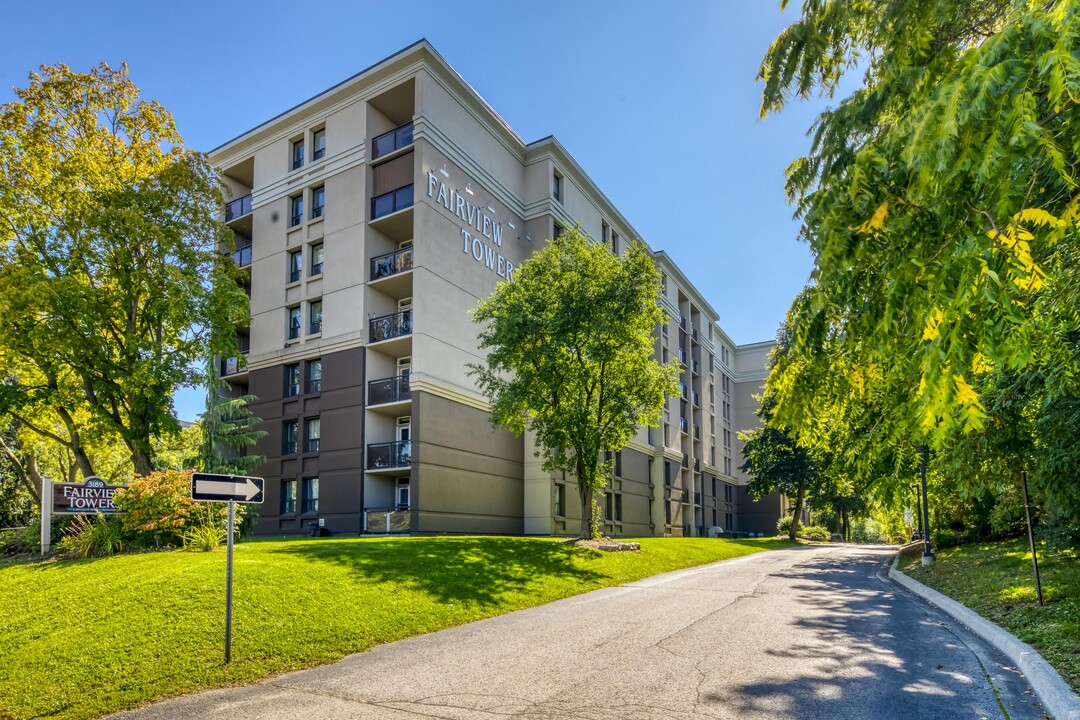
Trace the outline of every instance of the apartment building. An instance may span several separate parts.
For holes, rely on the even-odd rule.
[[[235,261],[243,270],[251,308],[250,327],[237,329],[242,358],[222,359],[222,372],[235,392],[258,396],[251,408],[268,434],[254,449],[268,459],[259,471],[267,482],[258,533],[304,532],[317,525],[334,532],[577,534],[580,512],[575,479],[542,471],[530,438],[492,429],[486,401],[467,374],[467,365],[482,359],[469,311],[553,235],[576,224],[619,254],[638,233],[553,136],[527,144],[424,39],[210,152],[232,195],[225,216],[236,237]],[[668,399],[661,428],[645,429],[613,459],[614,474],[601,502],[609,535],[701,535],[713,527],[764,532],[765,505],[751,509],[739,472],[737,431],[755,424],[753,395],[762,385],[768,343],[738,348],[720,329],[716,313],[664,252],[653,253],[665,280],[659,301],[670,320],[655,331],[657,360],[678,359],[684,367],[679,396]]]

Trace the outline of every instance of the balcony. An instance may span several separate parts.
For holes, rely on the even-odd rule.
[[[374,138],[373,143],[372,161],[373,161],[397,151],[413,143],[413,123],[411,122]]]
[[[411,441],[396,441],[391,442],[371,444],[367,445],[366,466],[367,470],[382,470],[408,468],[411,464]]]
[[[409,375],[399,375],[393,377],[369,381],[368,386],[368,405],[377,405],[400,402],[411,399]]]
[[[693,434],[695,440],[701,440],[701,429],[700,425],[695,424],[693,428],[694,432]]]
[[[694,495],[694,504],[697,505],[701,505],[701,492],[695,492]]]
[[[252,263],[252,245],[238,248],[232,253],[232,255],[235,265],[240,268],[248,268]]]
[[[692,391],[692,402],[694,406],[700,406],[700,394],[696,391]]]
[[[678,384],[680,396],[684,399],[688,399],[688,390],[686,384],[680,381]]]
[[[681,433],[689,434],[689,425],[688,420],[684,417],[679,417],[679,425]]]
[[[696,375],[700,375],[700,362],[696,359],[692,361],[692,372]]]
[[[374,220],[408,208],[413,205],[413,184],[408,185],[372,198],[371,203],[371,219]]]
[[[688,468],[689,466],[689,455],[685,453],[683,455],[682,463],[682,467],[684,468]]]
[[[694,341],[698,340],[698,328],[693,325],[691,325],[691,336]]]
[[[404,310],[391,314],[373,318],[369,320],[369,343],[374,343],[405,336],[411,334],[412,328],[412,310]]]
[[[248,215],[252,212],[252,196],[250,193],[244,196],[228,202],[225,207],[225,221],[228,223]]]
[[[244,371],[244,369],[241,365],[239,357],[221,358],[221,369],[220,371],[221,377],[224,377],[237,374]]]
[[[373,281],[392,276],[413,269],[413,247],[406,247],[387,254],[372,258],[370,280]]]

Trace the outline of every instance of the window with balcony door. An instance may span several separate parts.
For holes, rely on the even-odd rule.
[[[309,453],[317,452],[320,450],[321,432],[321,422],[319,417],[307,419],[305,422],[304,447],[304,452]]]
[[[302,250],[296,250],[288,253],[288,282],[293,283],[297,282],[301,279],[302,273]]]
[[[300,225],[303,220],[303,195],[299,194],[290,198],[290,210],[289,227],[295,227]]]
[[[286,397],[291,397],[298,396],[300,391],[300,369],[299,364],[289,364],[284,366],[284,393]]]
[[[301,325],[301,308],[298,306],[288,308],[288,315],[287,338],[293,341],[299,337]]]
[[[303,166],[304,162],[304,143],[303,139],[293,141],[291,148],[291,162],[290,169],[295,170]]]

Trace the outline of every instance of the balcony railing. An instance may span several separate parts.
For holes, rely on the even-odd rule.
[[[374,160],[403,148],[413,143],[413,123],[411,122],[374,138],[372,160]]]
[[[696,391],[692,391],[692,401],[694,406],[700,406],[700,394]]]
[[[401,401],[411,398],[409,379],[409,375],[399,375],[394,377],[368,381],[368,405],[376,405]]]
[[[233,253],[233,259],[236,266],[241,268],[250,266],[252,262],[252,246],[248,246],[237,248]]]
[[[404,468],[411,466],[411,441],[396,441],[392,442],[371,444],[367,445],[367,454],[366,465],[367,469]]]
[[[410,334],[412,330],[412,310],[406,310],[388,315],[372,318],[369,322],[369,342],[372,343],[395,338]]]
[[[694,431],[693,435],[696,440],[701,440],[701,429],[700,425],[694,424]]]
[[[689,434],[689,424],[687,419],[682,417],[678,419],[681,432]]]
[[[248,194],[244,196],[231,201],[226,204],[225,211],[225,221],[229,222],[244,216],[252,212],[252,195]]]
[[[221,359],[221,376],[223,377],[235,374],[241,372],[243,368],[241,366],[239,357],[231,357]]]
[[[685,453],[683,455],[682,463],[682,467],[687,468],[689,467],[689,455]]]
[[[692,372],[695,374],[700,374],[700,362],[696,359],[692,361]]]
[[[397,532],[409,532],[411,524],[411,514],[408,509],[386,508],[365,508],[363,517],[364,521],[363,532],[371,534],[389,534]]]
[[[413,184],[402,187],[371,199],[371,219],[374,220],[379,218],[407,208],[413,206]]]
[[[680,381],[678,384],[680,395],[683,399],[688,399],[688,390],[686,384]]]
[[[372,258],[370,279],[373,281],[381,278],[388,277],[413,268],[413,247],[406,247],[387,254]]]

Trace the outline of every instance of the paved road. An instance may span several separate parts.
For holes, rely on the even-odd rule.
[[[544,606],[380,647],[328,666],[278,677],[258,685],[192,695],[120,715],[124,718],[245,718],[388,719],[442,718],[467,720],[570,718],[582,720],[724,718],[783,718],[836,720],[850,718],[982,718],[1043,719],[1022,678],[1002,657],[943,615],[876,574],[892,554],[881,547],[816,547],[769,552],[606,589]]]

